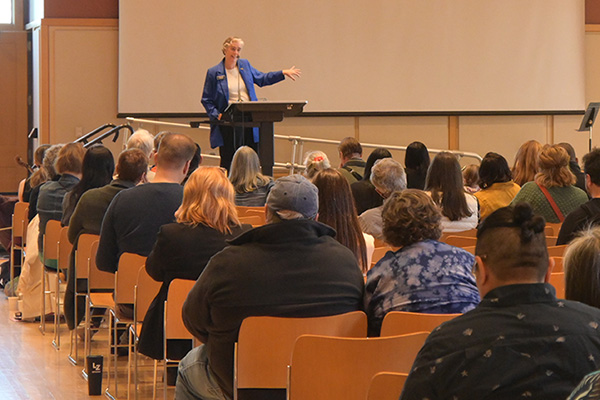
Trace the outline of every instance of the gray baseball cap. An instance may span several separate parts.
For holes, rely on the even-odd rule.
[[[318,212],[318,188],[307,179],[301,175],[296,174],[282,177],[275,181],[274,185],[271,189],[266,201],[268,207],[274,211],[287,210],[294,211],[300,213],[306,218],[310,219],[315,218]]]

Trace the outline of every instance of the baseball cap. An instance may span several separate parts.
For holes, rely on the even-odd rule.
[[[268,207],[275,211],[285,210],[294,211],[300,213],[306,218],[315,218],[318,212],[318,188],[302,175],[296,174],[282,177],[275,181],[274,185],[271,189],[266,201]]]

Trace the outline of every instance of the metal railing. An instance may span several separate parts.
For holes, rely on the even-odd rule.
[[[340,141],[325,139],[313,138],[297,136],[288,136],[275,134],[274,137],[277,140],[284,140],[292,143],[292,158],[290,162],[275,162],[273,167],[287,169],[293,174],[297,170],[303,170],[302,159],[304,151],[304,143],[315,143],[333,145],[337,146]],[[476,159],[480,162],[483,158],[477,153],[443,149],[428,149],[430,154],[437,154],[446,151],[451,152],[460,158],[467,157]],[[131,122],[148,123],[148,124],[172,126],[190,128],[190,124],[186,124],[127,117],[126,119]],[[407,147],[403,146],[389,145],[385,144],[365,143],[360,142],[363,148],[376,148],[383,147],[390,150],[406,151]],[[218,155],[202,153],[202,157],[206,159],[221,159]],[[200,127],[200,129],[211,129],[207,127]]]
[[[84,141],[84,149],[93,146],[94,144],[101,143],[101,141],[113,135],[114,135],[112,141],[115,142],[118,140],[119,134],[121,130],[126,129],[130,131],[130,134],[133,134],[134,130],[129,124],[123,124],[118,126],[114,126],[113,128],[99,136],[88,142]],[[87,134],[86,137],[90,137],[93,135]],[[101,130],[97,131],[100,132]],[[125,144],[125,139],[124,142]]]
[[[107,123],[99,127],[80,137],[74,141],[74,143],[83,142],[84,145],[88,143],[88,139],[89,139],[100,132],[108,128],[114,128],[117,126],[111,123]]]

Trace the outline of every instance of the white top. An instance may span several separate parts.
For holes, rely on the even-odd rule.
[[[442,215],[441,223],[443,232],[459,232],[473,229],[477,228],[478,220],[478,202],[476,198],[472,194],[465,193],[465,196],[469,210],[472,212],[471,216],[463,218],[459,220],[455,221],[450,221],[447,216]],[[432,193],[426,192],[430,195]]]
[[[229,93],[229,103],[237,102],[239,101],[246,102],[250,101],[249,95],[245,83],[240,74],[237,66],[232,69],[226,69],[227,78]]]

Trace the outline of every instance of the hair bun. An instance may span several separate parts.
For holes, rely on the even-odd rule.
[[[519,203],[514,207],[513,214],[513,221],[516,226],[520,227],[521,231],[521,238],[523,242],[530,242],[535,234],[538,234],[544,231],[545,225],[545,221],[543,217],[534,214],[532,209],[529,203]]]

